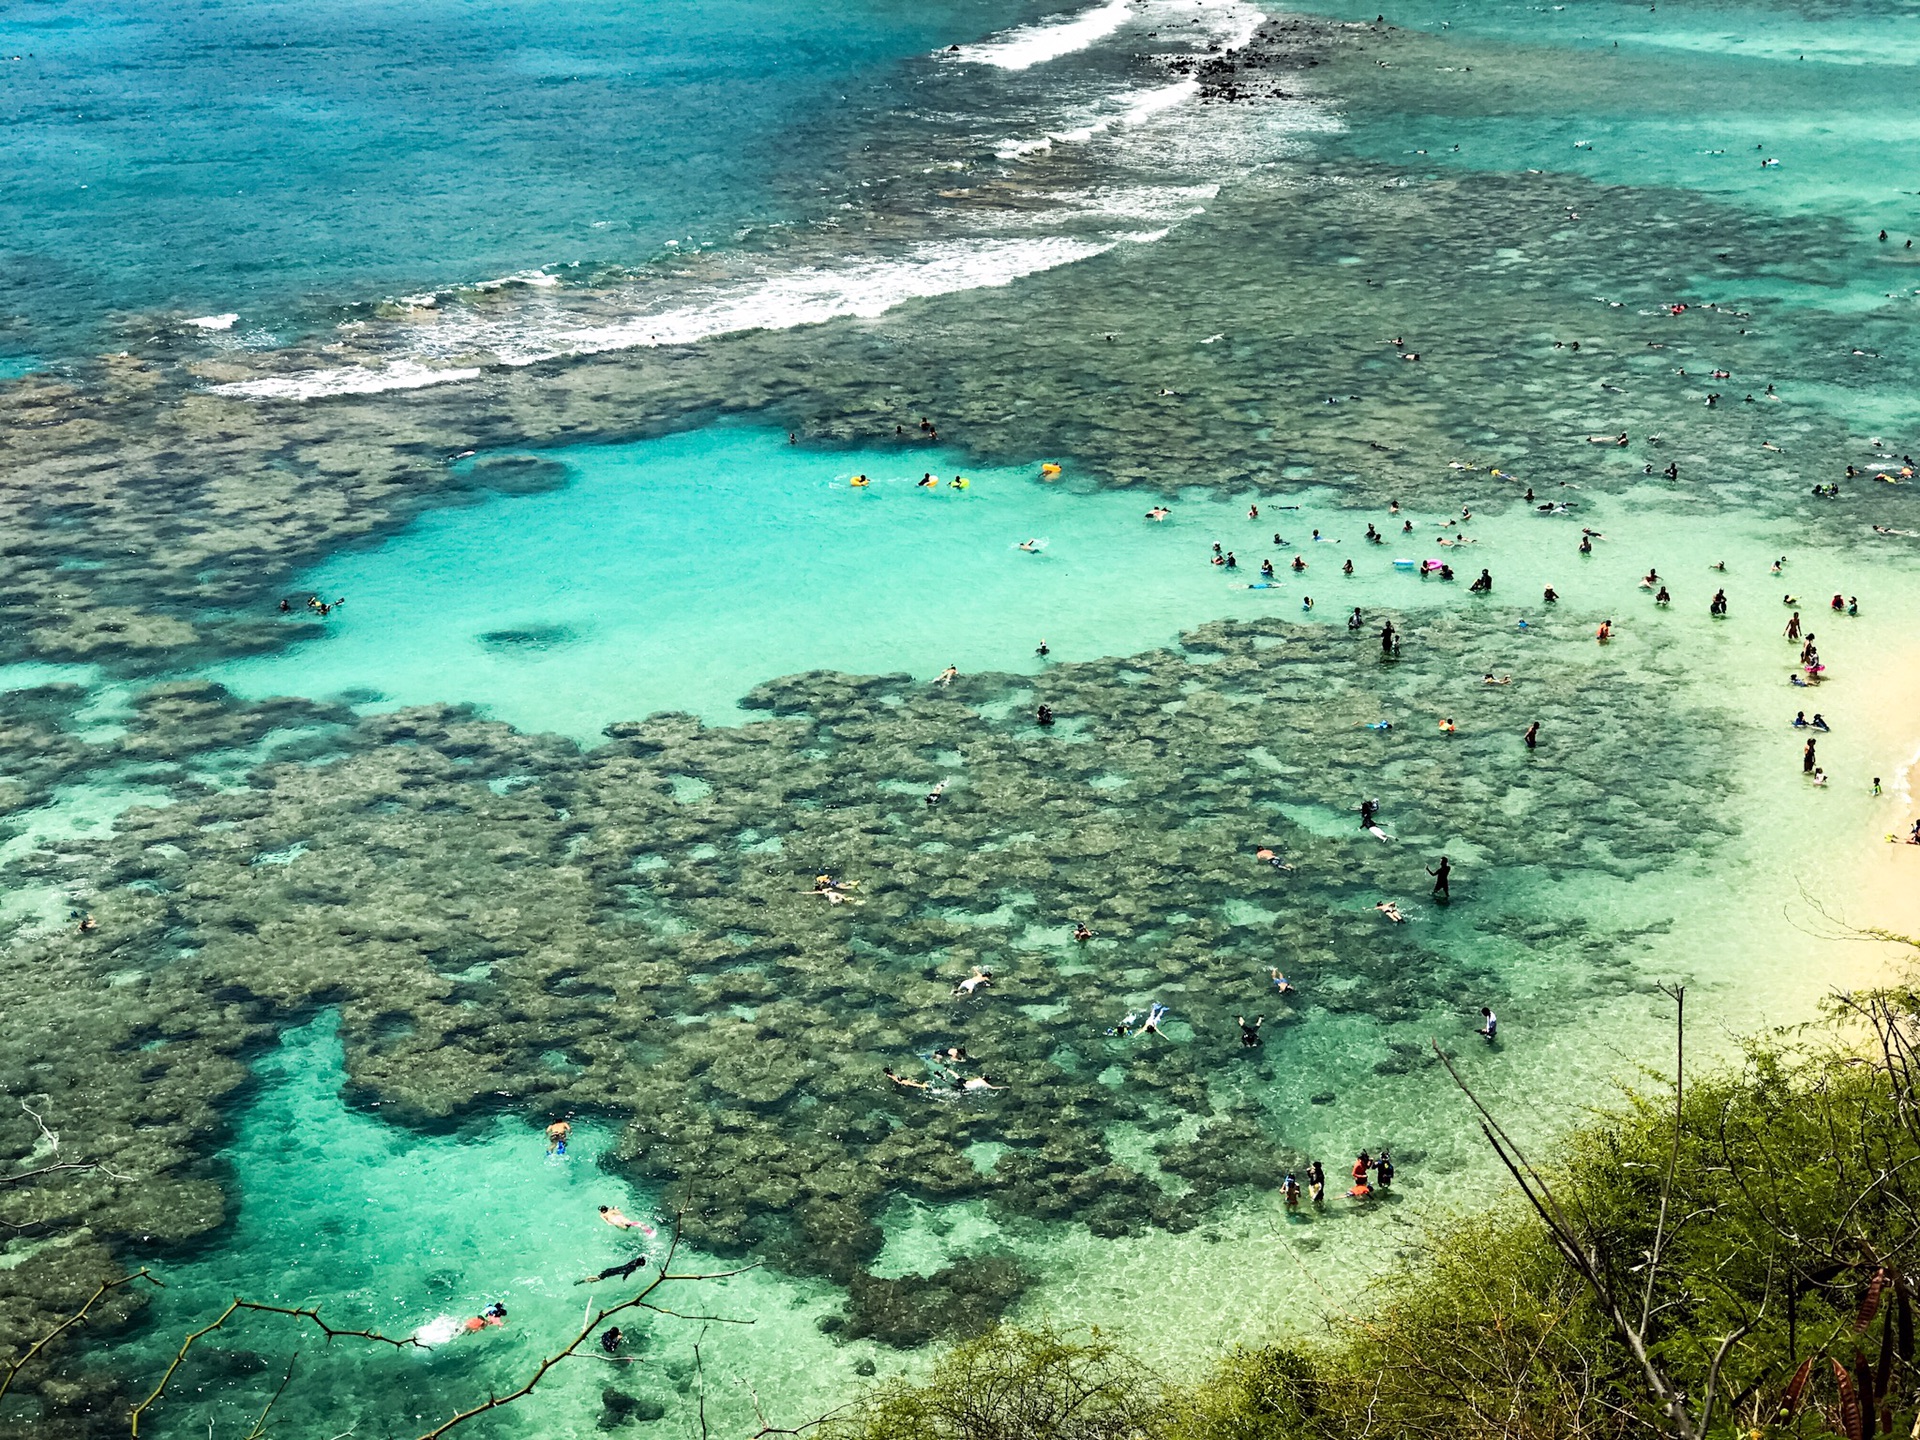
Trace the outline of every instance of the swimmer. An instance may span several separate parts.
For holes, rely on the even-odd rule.
[[[628,1279],[638,1270],[648,1264],[648,1257],[643,1254],[622,1263],[610,1266],[595,1274],[576,1281],[575,1285],[593,1284],[610,1279]]]
[[[1641,588],[1654,588],[1660,581],[1656,570],[1650,568],[1649,572],[1639,583]]]
[[[1656,604],[1663,606],[1670,604],[1671,597],[1666,586],[1662,585],[1654,598]]]
[[[944,688],[949,685],[953,679],[958,678],[959,673],[956,666],[951,664],[936,676],[935,682]]]
[[[1076,942],[1084,944],[1090,941],[1093,937],[1093,932],[1082,922],[1076,922],[1071,936]]]
[[[1347,620],[1347,628],[1351,632],[1360,630],[1364,624],[1360,607],[1355,607]]]
[[[1359,1180],[1346,1192],[1347,1197],[1360,1201],[1369,1201],[1372,1195],[1372,1191],[1364,1178]]]
[[[1272,544],[1276,547],[1290,547],[1291,543],[1276,532],[1272,538]]]
[[[1513,682],[1511,675],[1496,677],[1491,671],[1483,675],[1483,685],[1509,685]]]
[[[1384,719],[1366,724],[1363,728],[1375,731],[1387,732],[1393,730],[1393,722]]]
[[[964,1046],[949,1046],[933,1051],[930,1058],[936,1061],[963,1063],[968,1062],[971,1058]]]
[[[1275,574],[1274,568],[1270,559],[1263,559],[1260,568],[1260,572],[1264,580],[1273,581]]]
[[[1040,658],[1045,659],[1050,655],[1050,648],[1043,638],[1036,648],[1034,653]]]
[[[1579,542],[1578,551],[1583,555],[1590,555],[1592,552],[1592,546],[1590,537],[1584,534]]]
[[[975,996],[978,990],[991,987],[995,981],[991,970],[977,966],[972,967],[972,974],[955,985],[951,994],[956,998],[967,998]]]
[[[623,1345],[625,1337],[620,1327],[616,1326],[611,1326],[601,1334],[598,1343],[602,1351],[609,1356],[615,1355]]]
[[[1451,736],[1457,733],[1454,720],[1449,716],[1441,720],[1438,727],[1441,733]]]
[[[1536,749],[1540,723],[1536,720],[1529,725],[1523,735],[1523,741],[1530,751]]]
[[[973,1077],[962,1079],[956,1077],[954,1087],[959,1092],[999,1091],[1009,1089],[1004,1085],[993,1085],[985,1075],[978,1077]]]
[[[1782,604],[1789,607],[1796,606],[1800,603],[1797,598],[1789,594],[1783,594],[1782,600]]]
[[[1353,573],[1353,562],[1349,559],[1344,562],[1343,567],[1343,574],[1350,577]]]
[[[932,1086],[930,1082],[900,1075],[889,1067],[883,1069],[883,1075],[898,1086],[926,1091],[931,1090]]]
[[[942,802],[944,792],[950,782],[946,779],[942,779],[925,795],[925,803],[928,808],[933,808]]]
[[[1710,603],[1710,618],[1725,618],[1728,612],[1728,602],[1723,588],[1718,590]]]
[[[1812,774],[1811,781],[1815,785],[1825,787],[1828,783],[1828,778],[1824,769],[1820,767],[1816,767]]]
[[[503,1326],[507,1315],[505,1306],[497,1301],[491,1303],[476,1316],[463,1322],[461,1329],[467,1333],[476,1333],[486,1328]]]
[[[1376,904],[1374,908],[1381,913],[1390,921],[1397,924],[1405,922],[1406,918],[1393,901],[1384,901]]]
[[[1040,553],[1045,547],[1045,542],[1036,538],[1030,538],[1018,544],[1016,548],[1027,553]]]
[[[1248,517],[1251,521],[1259,519],[1259,512],[1257,504],[1253,504],[1249,506]]]
[[[81,933],[92,933],[98,929],[98,921],[92,913],[88,912],[80,918],[78,928]]]
[[[1813,729],[1823,732],[1830,732],[1830,727],[1819,712],[1816,712],[1812,718],[1811,725]]]
[[[1311,611],[1313,607],[1313,601],[1311,596],[1303,597],[1302,606],[1303,611]]]
[[[1363,799],[1359,807],[1360,823],[1363,829],[1371,829],[1380,808],[1380,802],[1376,799]]]
[[[930,472],[924,473],[920,481],[916,482],[916,488],[937,488],[939,482]]]
[[[850,486],[854,488],[866,488],[870,483],[868,477],[863,474],[857,474],[850,478]]]
[[[1609,643],[1611,638],[1611,619],[1602,621],[1596,631],[1596,640],[1600,643]]]
[[[651,1237],[655,1234],[654,1228],[644,1222],[627,1217],[618,1207],[602,1205],[598,1207],[599,1217],[606,1223],[615,1228],[626,1230],[636,1229]]]
[[[965,477],[957,475],[949,482],[949,488],[953,488],[959,490],[969,489],[970,481]]]
[[[1792,722],[1792,728],[1801,729],[1808,728],[1809,723],[1805,717],[1805,712],[1802,710],[1796,712],[1796,716]]]
[[[1471,593],[1489,594],[1493,586],[1489,571],[1483,568],[1481,574],[1469,587]]]
[[[1061,473],[1062,468],[1059,464],[1052,462],[1047,462],[1042,464],[1040,471],[1043,478],[1049,478],[1057,476]]]
[[[1043,729],[1053,726],[1055,722],[1054,712],[1049,705],[1043,704],[1037,706],[1035,724]]]
[[[1158,1003],[1153,1003],[1133,1034],[1142,1035],[1150,1033],[1164,1037],[1164,1033],[1160,1028],[1160,1022],[1168,1014],[1168,1007]]]
[[[1307,563],[1303,557],[1296,555],[1291,562],[1291,569],[1296,573],[1304,572],[1307,567]]]
[[[561,1120],[551,1124],[546,1128],[547,1154],[552,1155],[565,1155],[572,1125],[567,1121]]]
[[[1261,848],[1255,852],[1256,858],[1269,864],[1278,871],[1291,872],[1296,868],[1291,864],[1284,861],[1271,848]]]
[[[1284,974],[1275,967],[1270,969],[1270,978],[1277,994],[1282,994],[1296,993],[1296,989]]]
[[[1262,1044],[1260,1030],[1264,1017],[1259,1015],[1251,1026],[1241,1016],[1237,1016],[1236,1021],[1240,1030],[1240,1041],[1242,1048],[1256,1048]]]

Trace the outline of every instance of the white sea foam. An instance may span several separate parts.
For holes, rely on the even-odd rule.
[[[381,368],[353,366],[272,376],[211,387],[212,393],[239,398],[308,400],[404,389],[415,389],[474,378],[482,372],[477,367],[434,368],[413,361],[399,360]]]
[[[1006,70],[1024,70],[1093,45],[1125,24],[1133,14],[1132,0],[1110,0],[1064,20],[1019,27],[979,43],[960,47],[949,56],[959,61],[991,65]]]
[[[1113,241],[1049,238],[922,242],[902,258],[857,260],[840,266],[806,268],[711,290],[701,302],[634,316],[608,325],[573,327],[549,323],[529,329],[523,322],[476,317],[473,326],[445,325],[431,338],[436,345],[455,339],[467,348],[488,350],[506,364],[527,364],[562,356],[691,343],[725,334],[754,330],[784,330],[845,317],[875,317],[907,301],[1008,284],[1027,275],[1086,259],[1112,248]]]
[[[185,323],[209,332],[227,331],[232,327],[239,317],[237,313],[227,313],[219,315],[207,316],[189,319]]]
[[[561,357],[691,343],[721,335],[754,330],[784,330],[845,317],[874,317],[910,300],[1005,285],[1022,277],[1105,253],[1118,241],[1047,237],[922,243],[903,258],[861,260],[838,266],[802,269],[709,289],[700,302],[635,315],[607,325],[575,325],[566,310],[550,304],[522,308],[511,318],[452,313],[420,343],[441,356],[486,352],[505,365],[524,365]],[[304,400],[417,388],[471,378],[481,373],[476,367],[434,368],[408,359],[381,367],[349,366],[219,385],[212,392],[241,398]]]

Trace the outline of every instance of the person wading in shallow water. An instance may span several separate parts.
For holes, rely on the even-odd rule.
[[[1447,856],[1441,855],[1437,868],[1431,866],[1427,872],[1435,878],[1432,893],[1434,898],[1443,902],[1450,900],[1450,877],[1451,867]]]

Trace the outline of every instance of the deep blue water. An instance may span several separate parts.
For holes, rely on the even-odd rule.
[[[809,167],[804,138],[829,131],[834,110],[883,94],[903,57],[981,34],[1050,6],[1030,0],[697,0],[643,5],[620,0],[18,0],[0,8],[0,362],[34,352],[57,355],[98,340],[97,321],[111,311],[241,312],[238,333],[308,322],[330,304],[490,278],[542,264],[643,261],[671,239],[730,235],[739,224],[780,218],[773,182]]]

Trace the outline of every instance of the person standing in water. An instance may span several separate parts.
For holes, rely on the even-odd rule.
[[[1325,1186],[1324,1169],[1318,1160],[1309,1161],[1307,1169],[1307,1176],[1310,1199],[1317,1208],[1323,1205]]]
[[[1288,1212],[1297,1212],[1300,1207],[1301,1187],[1293,1175],[1289,1173],[1284,1176],[1280,1189]]]
[[[1498,1018],[1494,1011],[1489,1007],[1484,1006],[1480,1008],[1481,1023],[1478,1033],[1484,1038],[1489,1045],[1493,1044],[1497,1036]]]
[[[1803,752],[1803,774],[1811,774],[1815,768],[1817,737],[1809,737]]]
[[[1435,899],[1443,902],[1450,901],[1450,877],[1451,867],[1447,856],[1443,854],[1440,858],[1437,868],[1429,867],[1427,871],[1434,879],[1432,894]]]
[[[1537,720],[1529,724],[1523,735],[1523,740],[1529,751],[1535,751],[1540,724]]]

